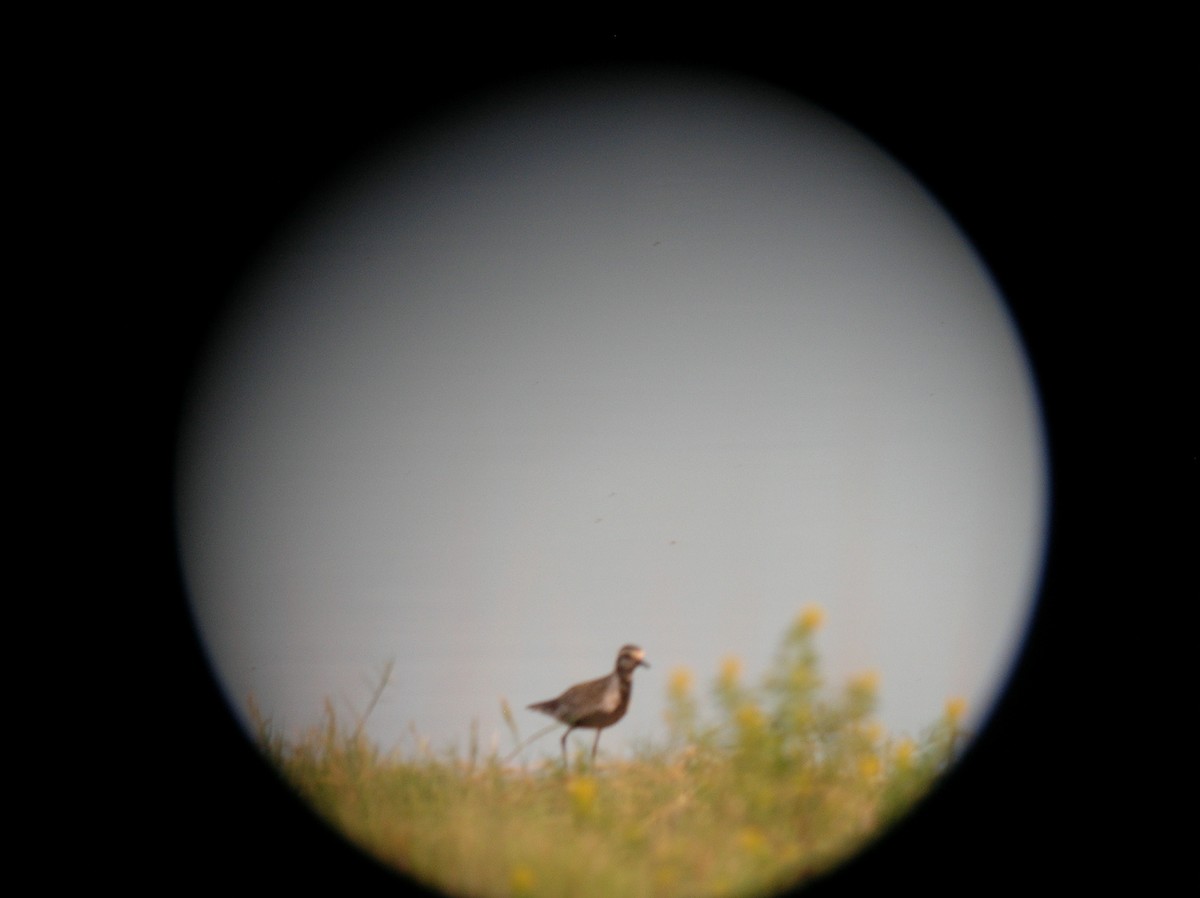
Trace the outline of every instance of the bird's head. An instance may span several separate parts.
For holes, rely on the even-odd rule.
[[[643,650],[635,645],[630,644],[622,647],[618,653],[616,667],[623,672],[631,672],[638,666],[650,667],[649,663],[645,660],[645,654]]]

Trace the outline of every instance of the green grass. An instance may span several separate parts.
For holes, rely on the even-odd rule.
[[[363,715],[352,727],[341,722],[327,701],[324,721],[291,743],[274,733],[269,723],[257,715],[259,744],[295,788],[325,817],[371,855],[424,882],[455,895],[689,896],[758,894],[793,885],[836,864],[915,803],[950,762],[963,739],[961,701],[949,701],[941,717],[917,739],[893,739],[873,719],[878,678],[866,673],[829,696],[820,678],[814,636],[821,623],[820,611],[810,608],[790,628],[764,681],[753,688],[742,681],[739,661],[727,658],[714,680],[708,712],[703,714],[689,671],[678,669],[669,677],[665,744],[640,747],[629,761],[605,761],[592,770],[581,751],[566,772],[559,762],[544,761],[534,768],[507,766],[498,754],[481,758],[474,729],[465,756],[384,754],[362,734]],[[516,726],[506,705],[502,710],[516,738]]]

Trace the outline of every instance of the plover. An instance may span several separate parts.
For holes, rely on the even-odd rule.
[[[594,763],[601,730],[619,721],[625,714],[630,701],[633,671],[638,666],[650,666],[644,659],[644,650],[634,645],[625,645],[619,650],[613,672],[603,677],[572,686],[556,698],[529,705],[529,709],[545,713],[568,725],[561,741],[565,768],[567,762],[566,739],[575,728],[594,728],[596,732],[592,753]]]

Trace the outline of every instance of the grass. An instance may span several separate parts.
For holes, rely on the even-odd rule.
[[[808,609],[789,628],[766,678],[755,687],[744,683],[738,659],[725,659],[713,682],[708,712],[703,714],[690,671],[677,668],[669,678],[665,744],[639,748],[632,759],[588,766],[586,751],[574,757],[570,771],[551,761],[535,769],[510,767],[496,754],[481,758],[474,729],[465,755],[405,757],[383,753],[363,735],[363,715],[351,725],[340,720],[328,701],[323,722],[290,743],[272,731],[269,721],[256,714],[260,746],[298,791],[324,816],[367,852],[428,885],[463,896],[675,896],[759,894],[793,886],[839,862],[913,805],[950,763],[963,740],[961,700],[948,701],[941,717],[917,739],[891,738],[873,718],[878,682],[873,674],[858,675],[830,696],[820,678],[814,636],[821,624],[820,610]],[[516,725],[507,706],[502,709],[516,739]],[[386,683],[386,673],[369,706]]]

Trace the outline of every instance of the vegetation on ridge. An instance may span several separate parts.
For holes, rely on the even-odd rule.
[[[765,678],[757,687],[744,683],[739,660],[726,658],[713,681],[710,712],[703,714],[691,672],[680,667],[669,674],[666,744],[639,748],[632,759],[587,766],[585,752],[575,757],[571,771],[549,761],[535,769],[509,767],[495,752],[482,758],[474,732],[465,758],[454,752],[410,758],[380,752],[362,733],[362,718],[346,727],[327,701],[324,721],[294,741],[286,741],[257,714],[259,746],[317,811],[371,855],[442,891],[463,896],[605,895],[644,896],[747,895],[794,885],[842,860],[914,804],[952,760],[963,740],[961,699],[948,701],[941,717],[918,738],[893,738],[873,719],[879,678],[873,673],[859,674],[830,696],[820,678],[814,636],[823,622],[819,608],[808,608],[791,625]],[[516,724],[506,704],[503,712],[517,742]]]

